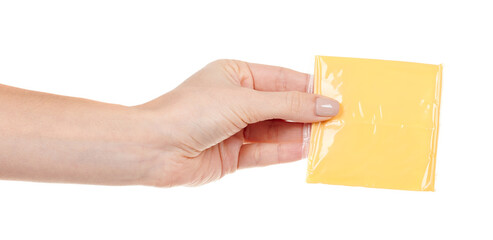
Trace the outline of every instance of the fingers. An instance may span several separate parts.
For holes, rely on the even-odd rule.
[[[330,98],[319,95],[293,91],[287,92],[268,92],[254,91],[248,99],[242,100],[244,105],[249,111],[247,111],[251,116],[246,117],[252,121],[250,123],[258,122],[271,119],[280,119],[289,120],[297,122],[317,122],[327,120],[337,115],[339,111],[339,104],[337,101]]]
[[[307,87],[309,80],[309,75],[305,73],[298,72],[293,70],[276,66],[272,66],[252,63],[245,63],[250,71],[252,81],[252,86],[255,90],[266,91],[295,91],[306,92]]]
[[[333,99],[319,95],[306,93],[306,89],[309,82],[309,75],[292,70],[280,67],[235,61],[236,65],[240,70],[239,72],[250,77],[244,77],[240,76],[242,86],[251,87],[254,91],[250,89],[245,91],[246,95],[237,99],[238,103],[248,110],[240,117],[248,123],[253,123],[271,119],[280,119],[289,120],[297,122],[316,122],[328,120],[338,114],[339,110],[339,103]]]
[[[271,120],[267,121],[264,121],[249,125],[244,129],[244,138],[246,142],[262,142],[269,143],[286,142],[284,143],[293,142],[298,142],[298,143],[303,141],[303,123],[296,123],[288,122],[281,120]]]
[[[302,159],[302,143],[255,143],[253,144],[246,144],[241,147],[239,155],[238,164],[238,169],[243,168],[264,166],[281,163],[285,163],[294,161]]]

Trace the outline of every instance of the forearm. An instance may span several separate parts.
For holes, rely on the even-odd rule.
[[[0,179],[64,182],[117,185],[138,184],[147,184],[153,161],[160,153],[149,146],[154,135],[151,125],[146,122],[145,114],[135,108],[30,91],[0,85]]]

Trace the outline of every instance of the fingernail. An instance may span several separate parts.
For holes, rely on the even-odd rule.
[[[316,99],[316,115],[323,117],[331,117],[336,115],[339,111],[339,103],[333,99],[320,97]]]

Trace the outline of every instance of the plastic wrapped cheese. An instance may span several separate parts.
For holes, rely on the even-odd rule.
[[[316,56],[313,92],[338,100],[341,104],[340,113],[329,121],[312,124],[308,160],[307,182],[380,188],[426,191],[434,191],[434,185],[440,102],[442,66],[436,65],[393,61],[336,57]]]

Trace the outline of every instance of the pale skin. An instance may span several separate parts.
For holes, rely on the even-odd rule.
[[[13,180],[113,185],[143,185],[165,187],[184,185],[201,185],[218,179],[238,169],[290,162],[301,159],[303,155],[303,123],[325,121],[337,114],[339,107],[336,101],[319,95],[306,93],[309,75],[284,68],[243,62],[234,60],[219,60],[209,64],[182,83],[179,87],[149,102],[135,106],[126,106],[103,103],[89,100],[31,91],[0,85],[0,179]]]

